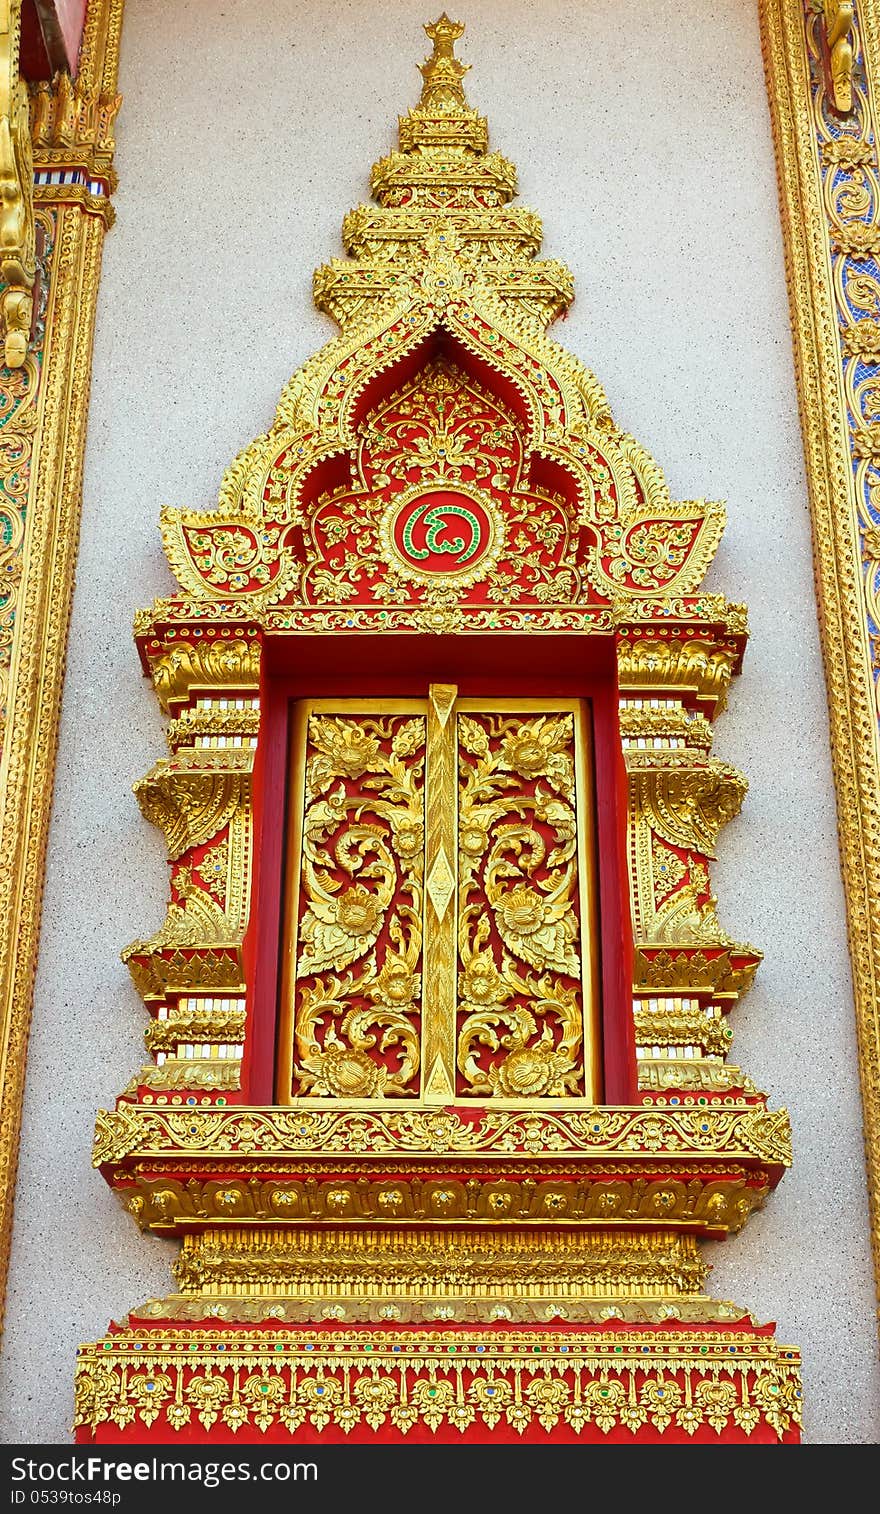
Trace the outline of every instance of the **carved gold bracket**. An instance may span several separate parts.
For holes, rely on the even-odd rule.
[[[854,20],[854,0],[821,0],[821,6],[828,60],[833,106],[841,114],[848,114],[852,109],[852,89],[854,57],[852,35]]]

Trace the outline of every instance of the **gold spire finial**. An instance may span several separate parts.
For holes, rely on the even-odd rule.
[[[424,81],[420,105],[435,110],[455,111],[469,108],[462,85],[462,80],[469,67],[454,56],[455,42],[463,35],[465,28],[463,23],[451,21],[444,11],[437,21],[425,25],[424,30],[433,44],[432,56],[419,66]]]
[[[372,191],[383,207],[430,208],[448,213],[455,209],[483,212],[491,206],[506,204],[516,192],[515,168],[497,152],[489,152],[487,120],[468,103],[461,82],[469,67],[454,55],[454,45],[466,30],[463,23],[451,20],[446,13],[423,28],[433,45],[432,54],[419,67],[424,82],[419,103],[399,120],[399,149],[374,165],[371,180]]]

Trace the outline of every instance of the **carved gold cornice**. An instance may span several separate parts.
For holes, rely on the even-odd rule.
[[[713,715],[725,709],[730,679],[742,655],[735,645],[725,646],[696,637],[685,640],[664,640],[633,635],[619,641],[618,663],[621,692],[650,691],[653,697],[666,690],[679,698],[683,692],[692,692],[700,701],[708,704]]]
[[[620,1174],[604,1173],[591,1182],[588,1169],[579,1182],[539,1165],[505,1164],[482,1181],[436,1180],[428,1167],[421,1173],[408,1161],[406,1176],[374,1179],[348,1170],[329,1180],[315,1162],[296,1179],[247,1177],[214,1166],[207,1178],[158,1178],[135,1167],[127,1182],[117,1181],[118,1195],[140,1227],[158,1234],[181,1234],[200,1225],[235,1223],[338,1226],[344,1223],[364,1226],[392,1221],[405,1229],[427,1224],[433,1232],[447,1226],[515,1225],[527,1228],[623,1228],[641,1238],[656,1225],[680,1228],[714,1240],[738,1232],[764,1203],[772,1185],[768,1172],[732,1165],[729,1155],[690,1178],[662,1163],[634,1165],[628,1155],[616,1163]]]
[[[187,1244],[177,1296],[152,1302],[106,1341],[107,1359],[83,1347],[77,1403],[83,1434],[214,1431],[217,1405],[193,1415],[213,1345],[192,1314],[225,1320],[231,1352],[209,1383],[230,1428],[294,1433],[327,1381],[297,1383],[286,1324],[312,1303],[313,1347],[349,1351],[345,1321],[452,1320],[568,1319],[578,1325],[643,1324],[648,1354],[660,1319],[678,1319],[675,1430],[796,1435],[795,1355],[766,1357],[767,1329],[704,1297],[691,1240],[735,1233],[762,1204],[790,1161],[789,1123],[726,1057],[726,1013],[749,982],[760,954],[729,939],[718,922],[707,862],[745,795],[745,779],[710,753],[712,721],[740,664],[747,633],[744,608],[698,591],[725,524],[720,502],[672,499],[659,465],[615,423],[599,381],[546,332],[574,297],[571,273],[541,252],[540,218],[512,204],[516,174],[467,100],[455,44],[464,28],[444,15],[431,25],[420,102],[399,122],[399,146],[372,169],[373,203],[345,217],[345,256],[317,270],[313,298],[341,329],[284,387],[273,424],[228,466],[215,513],[166,507],[160,518],[164,549],[182,592],[135,618],[140,657],[168,715],[171,754],[137,785],[138,802],[168,841],[172,889],[164,924],[123,954],[154,1020],[146,1040],[155,1057],[97,1123],[94,1160],[139,1225],[158,1234],[209,1234]],[[369,655],[347,656],[360,632],[418,637],[578,635],[604,639],[595,660],[618,661],[635,955],[631,1016],[600,1107],[593,1071],[592,972],[597,931],[591,907],[590,764],[582,706],[571,697],[512,720],[469,703],[458,726],[455,686],[427,681],[416,708],[391,716],[372,698],[366,724],[300,701],[294,715],[287,850],[286,1051],[276,1055],[280,1106],[268,1107],[274,989],[265,990],[268,890],[250,891],[255,804],[268,806],[258,869],[271,868],[283,810],[261,764],[276,761],[274,704],[259,714],[261,676],[276,697],[275,669],[335,658],[334,687]],[[650,1423],[634,1392],[617,1416],[583,1414],[583,1403],[611,1391],[603,1356],[583,1329],[559,1349],[585,1361],[570,1405],[568,1376],[555,1362],[509,1406],[508,1424],[550,1430],[564,1418],[577,1432]],[[728,1353],[744,1350],[737,1404],[707,1369],[692,1383],[686,1357],[707,1324],[728,1327]],[[429,1400],[448,1395],[433,1366],[423,1416],[397,1400],[397,1378],[374,1379],[366,1426],[444,1426]],[[270,1328],[288,1376],[238,1381],[234,1334],[243,1323]],[[504,883],[457,894],[467,856],[489,845]],[[117,1373],[111,1355],[141,1329],[153,1377]],[[437,498],[447,490],[461,501],[444,507],[473,540],[443,545]],[[524,878],[488,834],[504,814]],[[518,1337],[506,1329],[491,1348],[497,1375]],[[462,1383],[452,1425],[476,1423]],[[356,1428],[360,1386],[335,1423]],[[180,1376],[173,1357],[184,1334],[194,1354]],[[515,948],[542,976],[513,977]],[[412,535],[421,509],[430,509],[423,550]],[[661,1385],[652,1430],[669,1429]],[[255,1392],[285,1408],[246,1409]],[[359,1009],[353,984],[382,1009]]]
[[[255,693],[259,687],[261,646],[258,640],[235,636],[224,640],[204,641],[196,645],[183,641],[177,646],[164,647],[154,657],[149,650],[147,655],[155,689],[163,709],[170,712],[176,704],[184,704],[193,691],[203,690],[218,693],[222,690],[251,691]]]

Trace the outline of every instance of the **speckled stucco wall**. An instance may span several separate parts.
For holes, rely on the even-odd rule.
[[[754,6],[745,0],[468,0],[469,94],[488,115],[494,143],[519,164],[522,199],[545,216],[546,253],[570,262],[579,299],[559,335],[604,381],[617,418],[659,458],[676,497],[726,497],[731,518],[710,585],[750,604],[753,635],[744,673],[717,731],[716,751],[745,770],[753,785],[742,816],[725,831],[714,875],[724,924],[766,951],[757,986],[735,1015],[735,1059],[793,1115],[797,1166],[743,1236],[713,1251],[715,1293],[747,1305],[804,1349],[808,1440],[876,1440],[880,1409],[853,1023],[827,732],[772,151]],[[369,165],[392,145],[396,113],[415,102],[427,0],[271,0],[130,0],[122,51],[118,221],[107,242],[98,321],[83,521],[32,1037],[0,1402],[4,1440],[64,1441],[69,1435],[74,1348],[145,1297],[167,1291],[173,1247],[139,1235],[88,1163],[94,1107],[111,1100],[142,1059],[143,1010],[118,959],[119,946],[162,921],[166,878],[162,840],[140,817],[129,787],[164,750],[159,709],[140,675],[129,630],[134,609],[171,588],[155,527],[161,502],[210,505],[226,462],[269,421],[282,383],[331,331],[309,301],[312,267],[339,251],[341,215],[366,194]]]

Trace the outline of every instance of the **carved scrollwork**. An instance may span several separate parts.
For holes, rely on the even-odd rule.
[[[184,750],[172,758],[157,763],[133,788],[144,817],[163,831],[166,837],[169,859],[175,860],[188,850],[212,839],[225,826],[248,795],[252,757],[248,751],[230,750],[216,753],[202,749]]]
[[[197,1119],[188,1111],[124,1108],[119,1129],[127,1138],[133,1117],[141,1120],[142,1136],[136,1144],[140,1160],[176,1153],[178,1157],[259,1162],[270,1156],[351,1158],[358,1163],[366,1153],[386,1155],[397,1161],[403,1157],[510,1155],[566,1160],[577,1154],[600,1157],[602,1161],[627,1159],[652,1161],[661,1155],[688,1162],[750,1156],[767,1160],[754,1143],[763,1139],[756,1106],[739,1103],[702,1109],[618,1108],[511,1110],[491,1108],[474,1118],[454,1107],[435,1110],[386,1107],[369,1110],[322,1107],[215,1109],[201,1111]],[[790,1129],[787,1111],[778,1111],[774,1128],[780,1154],[774,1161],[790,1164]],[[100,1125],[107,1141],[115,1127],[116,1115],[103,1111]],[[117,1159],[101,1157],[96,1165]]]
[[[424,715],[379,718],[313,714],[308,719],[295,994],[295,1075],[298,1091],[327,1096],[372,1097],[416,1092],[420,1058],[419,1016],[421,997],[422,906],[424,867],[424,753],[426,734]]]

